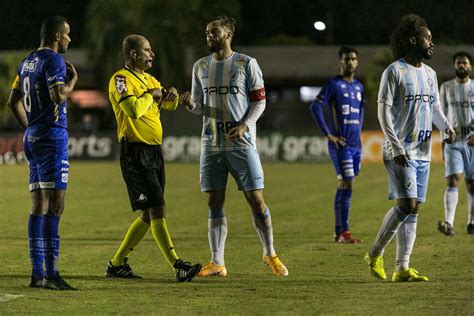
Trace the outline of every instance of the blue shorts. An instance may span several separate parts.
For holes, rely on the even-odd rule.
[[[236,182],[239,190],[250,191],[264,188],[264,175],[258,153],[256,149],[247,149],[243,150],[223,151],[219,152],[201,151],[200,164],[200,181],[201,191],[206,192],[216,190],[224,190],[226,187],[229,171]]]
[[[337,149],[334,144],[330,143],[328,146],[329,153],[332,161],[335,168],[338,179],[350,180],[359,174],[361,162],[361,149],[354,147],[344,147]]]
[[[62,128],[49,128],[41,130],[34,126],[28,128],[25,132],[23,141],[25,154],[29,162],[30,175],[29,178],[29,188],[31,192],[39,189],[49,189],[66,190],[67,186],[69,166],[68,157],[68,133],[66,129]]]
[[[390,200],[404,198],[415,198],[420,202],[424,202],[426,195],[430,169],[430,161],[412,160],[408,160],[409,167],[405,167],[395,164],[394,160],[385,160],[384,163],[388,173],[389,189],[388,197]]]
[[[447,177],[456,174],[460,174],[464,173],[466,179],[474,179],[474,161],[473,156],[474,148],[468,145],[466,141],[462,140],[464,141],[459,141],[452,144],[445,144],[444,148],[445,170],[445,177]]]

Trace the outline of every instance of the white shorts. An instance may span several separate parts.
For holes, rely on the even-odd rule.
[[[263,171],[257,150],[252,148],[251,149],[237,150],[216,152],[206,151],[201,151],[200,164],[200,181],[201,191],[206,192],[216,190],[222,190],[226,188],[229,171],[236,182],[239,190],[250,191],[264,188],[264,176]]]
[[[445,177],[456,174],[460,174],[464,173],[466,179],[474,179],[474,158],[473,152],[474,150],[472,146],[468,146],[466,141],[462,140],[464,141],[459,141],[452,144],[445,144],[444,148],[445,168]]]
[[[426,195],[429,177],[430,165],[430,161],[413,160],[409,160],[409,167],[405,167],[395,164],[394,160],[385,160],[384,163],[388,173],[389,188],[388,197],[390,200],[404,198],[415,198],[420,202],[424,202]]]

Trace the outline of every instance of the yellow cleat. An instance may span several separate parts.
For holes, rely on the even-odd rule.
[[[384,280],[386,279],[386,274],[384,268],[384,264],[383,257],[381,256],[375,256],[373,257],[368,254],[370,253],[367,253],[364,257],[365,260],[368,266],[370,271],[373,276],[379,279]]]
[[[413,268],[411,268],[401,271],[395,271],[393,274],[392,278],[392,282],[427,282],[429,281],[428,277],[419,275],[418,271]]]
[[[287,268],[286,268],[276,254],[275,256],[263,256],[263,260],[265,264],[269,266],[272,270],[272,274],[279,276],[288,276],[288,272]]]
[[[203,267],[197,275],[198,276],[202,277],[213,276],[218,276],[223,277],[227,276],[227,271],[225,267],[225,265],[218,265],[211,261]]]

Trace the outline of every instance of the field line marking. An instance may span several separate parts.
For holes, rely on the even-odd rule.
[[[0,293],[0,303],[10,301],[16,299],[17,299],[24,296],[25,295],[20,295],[4,293]]]

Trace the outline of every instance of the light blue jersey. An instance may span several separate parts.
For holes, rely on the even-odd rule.
[[[441,107],[456,133],[456,141],[462,141],[474,131],[474,117],[473,113],[474,107],[474,81],[469,79],[466,83],[459,83],[454,79],[452,79],[443,83],[440,88],[440,97]],[[448,135],[443,135],[445,139]]]
[[[384,160],[390,160],[399,155],[407,154],[411,159],[427,161],[431,161],[431,140],[433,123],[442,131],[451,126],[440,109],[440,103],[436,73],[433,69],[423,63],[418,68],[408,63],[402,58],[389,65],[382,75],[378,98],[378,114],[380,123],[385,135],[385,140],[383,146],[383,154]]]
[[[243,54],[234,52],[230,57],[224,60],[216,60],[212,58],[212,54],[196,61],[193,67],[192,94],[193,102],[202,109],[203,116],[202,147],[203,151],[226,151],[239,149],[256,148],[256,124],[250,124],[249,129],[241,139],[232,142],[226,137],[230,129],[239,125],[245,120],[252,102],[265,101],[264,83],[262,73],[255,59]]]

